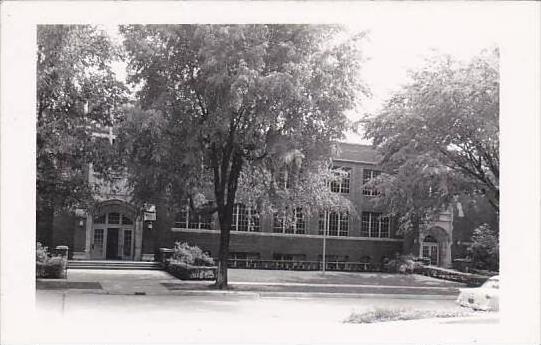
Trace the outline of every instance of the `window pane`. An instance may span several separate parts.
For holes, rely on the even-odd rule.
[[[369,233],[370,217],[370,213],[368,212],[362,212],[361,221],[361,236],[364,237],[369,237]]]
[[[132,219],[124,215],[122,215],[122,224],[125,225],[132,225],[133,223]]]
[[[347,212],[345,212],[340,214],[340,231],[339,235],[342,236],[348,236],[349,218],[349,216]]]
[[[329,214],[328,234],[330,236],[336,236],[338,235],[339,219],[338,213],[334,212],[333,212]]]
[[[115,212],[108,214],[108,224],[120,224],[120,214]]]
[[[370,226],[370,237],[379,237],[379,218],[380,214],[378,213],[371,213]]]
[[[185,206],[181,208],[175,220],[175,227],[178,228],[187,228],[188,208]]]
[[[106,217],[105,214],[100,216],[94,217],[93,222],[96,224],[105,224]]]
[[[380,237],[385,238],[391,237],[390,236],[390,221],[389,217],[381,217],[381,232]]]

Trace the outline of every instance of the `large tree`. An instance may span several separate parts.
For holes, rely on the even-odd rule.
[[[147,144],[126,135],[129,156],[156,163],[143,165],[150,168],[142,174],[133,174],[135,190],[143,191],[145,179],[155,191],[193,190],[195,194],[206,181],[211,183],[220,229],[217,288],[227,288],[227,264],[231,223],[239,185],[253,195],[251,199],[264,200],[256,195],[283,195],[276,189],[278,177],[283,168],[288,168],[295,177],[301,170],[316,167],[323,158],[329,156],[331,144],[341,138],[347,126],[345,111],[354,107],[357,95],[364,90],[358,79],[360,63],[357,42],[359,36],[348,39],[338,27],[306,25],[179,25],[175,26],[127,26],[122,29],[125,39],[125,46],[130,58],[131,80],[140,85],[139,98],[142,110],[133,112],[140,120],[127,127],[140,128],[141,138],[146,138]],[[245,187],[256,182],[260,189]],[[302,177],[293,185],[303,186]],[[171,158],[174,164],[161,164]]]
[[[447,56],[439,56],[428,61],[425,67],[411,74],[411,81],[389,99],[380,113],[364,120],[366,138],[371,139],[381,155],[381,164],[385,173],[370,183],[381,192],[375,201],[397,215],[402,230],[414,234],[432,221],[460,195],[483,195],[498,213],[499,207],[499,86],[498,52],[493,50],[484,52],[467,63],[457,61]]]
[[[36,153],[37,165],[37,239],[47,244],[51,244],[53,215],[59,211],[87,205],[92,199],[92,189],[88,182],[88,163],[96,162],[96,168],[103,166],[98,143],[92,141],[92,133],[110,124],[119,115],[116,106],[125,101],[125,88],[115,77],[110,66],[111,62],[119,53],[105,33],[94,27],[83,25],[39,25],[37,33],[37,147]]]

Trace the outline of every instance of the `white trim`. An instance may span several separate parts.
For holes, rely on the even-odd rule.
[[[269,232],[255,232],[235,231],[231,231],[230,234],[249,235],[261,236],[282,237],[306,238],[317,239],[323,239],[323,235],[296,234],[275,233]],[[403,239],[393,238],[377,238],[363,237],[341,236],[327,236],[327,239],[351,240],[362,241],[389,242],[403,242]],[[221,230],[194,229],[171,228],[171,231],[177,232],[200,233],[215,234],[219,234]]]

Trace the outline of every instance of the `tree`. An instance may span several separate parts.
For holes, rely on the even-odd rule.
[[[263,195],[272,195],[275,199],[295,193],[280,193],[276,182],[283,167],[296,172],[313,167],[330,154],[331,143],[340,138],[348,122],[343,112],[355,106],[357,94],[364,90],[358,79],[359,59],[357,42],[362,35],[345,40],[338,27],[305,25],[180,25],[176,26],[126,26],[121,29],[130,59],[131,81],[141,84],[139,120],[127,125],[143,136],[124,135],[129,155],[154,164],[144,164],[131,173],[136,190],[146,178],[161,194],[181,192],[194,196],[209,182],[212,190],[220,227],[217,288],[227,288],[227,266],[230,231],[234,205],[237,201],[237,191],[255,182],[261,189],[249,188],[250,201],[262,206]],[[334,37],[342,37],[342,41],[332,41]],[[145,137],[148,145],[139,144]],[[150,166],[143,174],[137,173]],[[299,187],[303,181],[297,178]]]
[[[458,195],[484,195],[497,212],[499,208],[499,140],[498,136],[499,100],[498,59],[497,51],[490,51],[477,57],[467,64],[457,62],[449,57],[438,57],[429,61],[426,67],[412,74],[410,83],[391,97],[378,116],[364,118],[366,138],[371,139],[381,155],[382,168],[386,173],[369,183],[380,192],[376,202],[398,217],[400,228],[404,233],[414,236],[434,219],[453,202]]]
[[[468,252],[477,268],[498,271],[499,267],[499,239],[498,232],[493,229],[489,224],[482,224],[473,231],[472,243],[468,249]]]
[[[495,210],[499,210],[499,83],[498,50],[484,52],[467,63],[461,63],[447,56],[440,56],[428,61],[427,67],[411,74],[411,82],[389,99],[381,113],[374,117],[365,119],[365,137],[371,139],[382,155],[382,163],[392,173],[403,164],[422,155],[435,158],[452,176],[455,182],[460,182],[463,192],[482,194],[487,197]]]
[[[84,25],[38,25],[37,82],[37,176],[36,180],[37,204],[38,241],[51,245],[53,214],[62,210],[87,205],[92,199],[92,189],[88,182],[88,163],[95,162],[97,171],[102,167],[100,144],[92,140],[92,132],[111,123],[119,114],[114,105],[122,103],[125,99],[125,90],[122,84],[116,80],[109,64],[117,55],[117,50],[109,40],[106,34],[93,27]]]

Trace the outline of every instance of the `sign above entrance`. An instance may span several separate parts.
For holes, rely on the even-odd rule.
[[[143,208],[144,208],[143,220],[146,221],[156,221],[156,209],[155,205],[151,204],[144,204]]]

